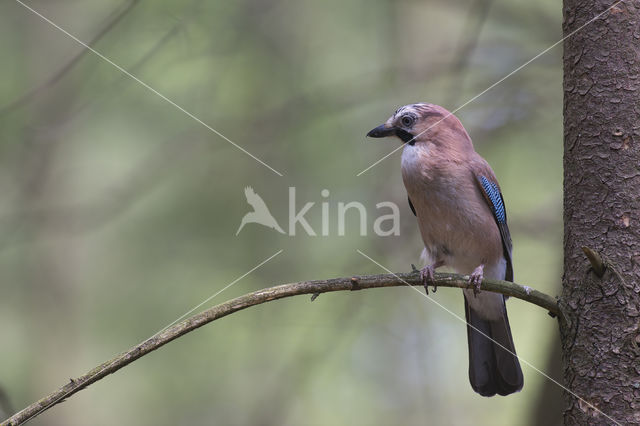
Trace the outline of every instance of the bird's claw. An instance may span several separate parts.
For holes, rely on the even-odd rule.
[[[474,286],[473,288],[474,292],[474,296],[480,293],[481,284],[483,280],[483,273],[484,265],[479,265],[481,266],[476,267],[470,276],[469,280],[469,284]]]
[[[428,285],[432,285],[434,294],[437,290],[437,287],[435,283],[435,269],[434,265],[428,265],[420,270],[420,274],[427,296],[429,293]]]

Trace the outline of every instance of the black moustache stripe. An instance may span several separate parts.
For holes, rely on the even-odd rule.
[[[408,143],[413,146],[415,142],[414,137],[412,134],[402,129],[396,129],[395,133],[397,137],[399,137],[404,143]]]

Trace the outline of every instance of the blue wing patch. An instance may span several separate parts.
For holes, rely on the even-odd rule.
[[[480,181],[483,188],[491,202],[493,209],[494,214],[498,223],[506,223],[506,216],[505,207],[497,185],[489,180],[484,176],[480,176]]]

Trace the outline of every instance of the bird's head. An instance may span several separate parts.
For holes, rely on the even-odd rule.
[[[371,130],[366,136],[380,138],[391,136],[396,136],[405,143],[411,145],[430,142],[444,147],[457,148],[453,145],[470,145],[471,141],[466,131],[458,119],[451,113],[441,106],[427,103],[417,103],[403,106],[396,110],[394,114],[383,124]]]

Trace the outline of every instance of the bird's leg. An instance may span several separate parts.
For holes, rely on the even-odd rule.
[[[480,291],[481,284],[483,279],[483,276],[484,264],[482,264],[477,267],[474,270],[470,276],[469,283],[473,285],[474,287],[474,295],[477,295]]]
[[[432,285],[434,293],[436,292],[437,288],[434,278],[435,269],[444,265],[444,261],[440,260],[426,266],[420,270],[420,276],[423,282],[427,296],[429,294],[428,285]]]

